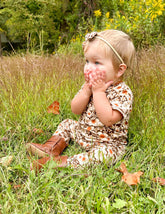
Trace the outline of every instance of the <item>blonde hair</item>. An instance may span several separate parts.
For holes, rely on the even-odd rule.
[[[135,54],[135,48],[131,39],[130,36],[123,32],[118,30],[107,30],[97,33],[97,36],[92,39],[93,40],[88,40],[83,43],[83,47],[85,53],[86,52],[88,48],[88,46],[92,41],[96,41],[97,38],[98,44],[97,43],[98,49],[103,48],[105,51],[106,56],[110,57],[111,59],[115,70],[118,70],[119,66],[121,63],[121,61],[110,47],[105,42],[98,38],[96,37],[101,37],[109,43],[115,49],[126,65],[128,70],[133,68],[133,61]]]

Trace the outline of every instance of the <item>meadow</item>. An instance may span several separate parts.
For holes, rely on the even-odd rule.
[[[34,142],[43,143],[53,134],[56,128],[61,121],[66,118],[78,119],[78,117],[71,112],[70,103],[71,100],[80,88],[84,80],[83,73],[83,68],[84,60],[82,56],[69,54],[65,55],[39,56],[29,54],[23,55],[7,56],[0,59],[0,158],[5,157],[12,156],[12,162],[6,166],[0,163],[0,213],[24,214],[41,213],[111,213],[160,214],[165,213],[165,188],[151,180],[156,177],[165,178],[165,64],[164,60],[165,52],[164,46],[156,46],[148,49],[143,49],[137,52],[137,61],[133,71],[125,75],[125,80],[132,90],[134,95],[134,102],[130,120],[128,136],[128,144],[126,154],[119,162],[112,166],[109,166],[105,163],[87,168],[71,169],[72,168],[58,169],[51,169],[51,163],[45,167],[39,175],[30,170],[30,161],[27,155],[25,146],[27,142]],[[140,183],[136,186],[129,186],[121,181],[121,174],[116,170],[123,161],[125,163],[129,172],[143,171],[144,173],[140,179]],[[60,105],[60,115],[47,114],[47,107],[55,100],[59,101]],[[71,145],[63,152],[68,155],[72,155],[82,151],[80,147],[72,141]],[[38,133],[34,132],[34,129],[43,130]]]

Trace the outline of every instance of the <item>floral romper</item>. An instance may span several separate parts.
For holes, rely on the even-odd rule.
[[[114,163],[125,153],[125,149],[127,142],[127,137],[129,116],[132,109],[132,105],[133,97],[132,93],[130,89],[123,81],[115,85],[111,85],[106,91],[106,95],[113,110],[117,110],[123,115],[123,119],[115,124],[109,127],[102,124],[96,114],[93,102],[93,98],[92,95],[85,111],[83,112],[78,121],[67,119],[61,122],[58,127],[54,135],[59,135],[63,137],[68,144],[71,138],[86,150],[83,153],[74,155],[67,159],[67,165],[73,167],[83,166],[90,163],[98,163],[103,161],[107,161],[110,163]]]

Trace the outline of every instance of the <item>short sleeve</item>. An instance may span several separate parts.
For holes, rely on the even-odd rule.
[[[126,120],[127,116],[129,119],[129,115],[132,110],[133,95],[131,89],[124,83],[122,83],[116,86],[110,87],[110,90],[108,90],[107,98],[108,98],[112,107],[112,109],[119,111],[123,116]]]

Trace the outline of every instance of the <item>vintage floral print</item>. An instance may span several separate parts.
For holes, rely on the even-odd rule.
[[[84,153],[78,154],[68,158],[67,163],[73,167],[83,166],[85,164],[102,162],[104,160],[109,160],[110,163],[114,163],[124,154],[127,141],[128,124],[130,113],[132,110],[133,95],[130,89],[123,81],[115,85],[111,85],[106,91],[106,95],[112,108],[119,111],[123,115],[123,119],[115,124],[109,127],[101,123],[96,114],[93,102],[93,98],[92,95],[85,111],[83,112],[78,121],[67,119],[61,122],[58,127],[54,135],[58,134],[62,136],[66,141],[69,145],[70,138],[71,139],[75,140],[80,146],[84,148]]]

